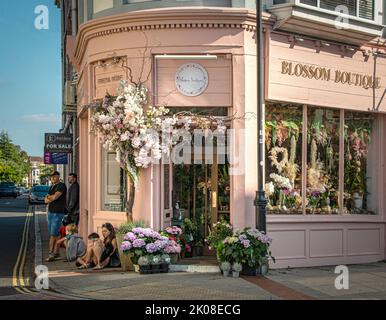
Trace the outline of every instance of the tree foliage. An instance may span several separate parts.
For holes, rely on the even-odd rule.
[[[27,153],[18,146],[12,143],[12,141],[7,133],[3,131],[4,132],[0,132],[0,181],[4,181],[13,182],[16,184],[21,184],[28,173],[30,172],[31,168]]]

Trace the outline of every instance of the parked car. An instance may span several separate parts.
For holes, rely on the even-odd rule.
[[[32,187],[31,191],[29,195],[29,204],[44,204],[44,199],[45,197],[48,193],[50,187],[45,185],[38,185],[33,187]]]
[[[12,197],[17,198],[18,195],[16,187],[14,183],[10,182],[1,182],[0,185],[0,197]]]
[[[16,190],[17,196],[21,196],[22,194],[22,192],[21,187],[16,187]]]

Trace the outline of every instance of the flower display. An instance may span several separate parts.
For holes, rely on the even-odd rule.
[[[135,227],[137,228],[134,228],[124,236],[124,240],[120,246],[121,250],[125,253],[131,253],[133,254],[132,258],[131,258],[134,264],[137,264],[140,257],[146,257],[150,260],[152,260],[153,256],[166,254],[173,253],[171,249],[172,247],[174,251],[178,251],[178,249],[175,249],[175,242],[171,241],[168,237],[164,236],[150,228]]]
[[[182,229],[177,226],[173,226],[171,227],[167,227],[165,230],[166,233],[170,235],[178,236],[182,234]]]
[[[272,179],[275,186],[280,189],[285,189],[292,190],[293,188],[291,184],[289,179],[283,176],[273,173],[271,174],[270,175],[271,180]]]
[[[225,239],[228,237],[233,235],[233,227],[227,222],[223,220],[222,220],[214,224],[213,225],[212,230],[211,228],[210,233],[206,240],[210,247],[211,248],[217,249],[218,245]]]
[[[164,248],[165,253],[170,254],[180,254],[181,252],[181,247],[176,241],[170,240],[166,246]]]
[[[221,262],[239,263],[253,267],[261,265],[262,261],[270,257],[274,262],[275,260],[269,249],[273,239],[264,233],[256,229],[247,228],[241,231],[238,231],[227,237],[217,246],[217,254]]]

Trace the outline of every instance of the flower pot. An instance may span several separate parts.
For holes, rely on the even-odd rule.
[[[354,202],[354,207],[357,209],[362,209],[363,205],[363,196],[358,193],[354,193],[352,198]]]
[[[134,271],[134,266],[131,260],[131,257],[134,255],[131,253],[125,253],[120,249],[121,243],[122,245],[124,235],[122,234],[117,234],[116,238],[117,242],[117,245],[120,259],[122,271]]]
[[[269,268],[268,264],[264,264],[266,263],[263,264],[259,266],[258,266],[257,270],[257,274],[260,275],[266,275],[268,272]]]
[[[171,264],[177,264],[179,259],[179,255],[176,253],[172,254],[170,254],[171,260]]]
[[[158,264],[154,264],[156,265],[151,265],[151,273],[159,273],[160,271],[160,265]]]
[[[165,263],[164,263],[160,265],[160,273],[168,273],[169,271],[169,264]]]
[[[226,271],[223,270],[222,272],[224,277],[228,277],[229,275],[229,271],[228,270]]]
[[[239,276],[239,272],[233,271],[232,274],[233,278],[238,278]]]
[[[203,246],[194,246],[193,249],[193,255],[196,256],[203,256]]]
[[[248,265],[243,265],[242,268],[241,274],[247,276],[256,276],[257,274],[257,268],[255,267],[251,267]]]
[[[152,270],[150,265],[141,265],[143,266],[139,266],[140,270],[140,274],[147,274],[152,273]]]

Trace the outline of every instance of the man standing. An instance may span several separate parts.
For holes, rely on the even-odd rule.
[[[67,210],[69,215],[74,223],[78,226],[79,224],[79,185],[77,181],[77,175],[74,173],[70,173],[68,177],[69,188],[67,194]]]
[[[48,230],[50,238],[49,241],[49,256],[45,261],[52,261],[59,257],[59,254],[54,255],[54,251],[56,244],[60,237],[60,229],[62,222],[62,220],[66,213],[66,197],[67,189],[65,184],[60,181],[60,176],[59,172],[55,171],[50,176],[52,184],[49,190],[48,194],[45,198],[45,203],[48,204]]]

